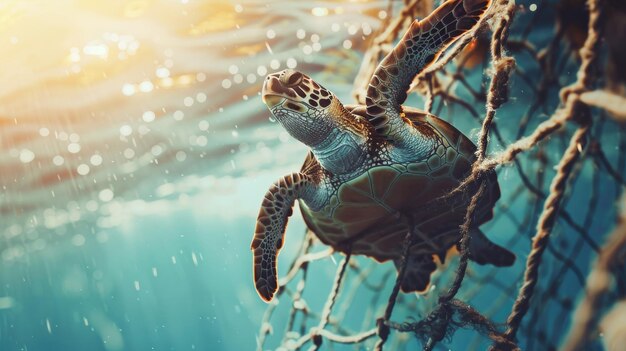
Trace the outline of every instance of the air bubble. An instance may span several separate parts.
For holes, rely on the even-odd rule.
[[[165,78],[170,76],[170,72],[168,68],[164,67],[160,67],[156,69],[156,76],[160,78]]]
[[[152,91],[154,87],[153,83],[150,81],[144,81],[139,84],[139,90],[142,92],[146,93]]]
[[[132,134],[132,127],[131,127],[128,125],[122,125],[124,126],[120,127],[120,134],[123,136],[128,136]]]
[[[312,15],[317,16],[325,16],[329,14],[328,8],[322,7],[316,7],[311,10]]]
[[[140,125],[138,128],[138,131],[140,135],[145,135],[149,133],[151,129],[144,125]]]
[[[122,94],[126,96],[131,96],[135,94],[136,90],[133,84],[132,84],[127,83],[123,85],[122,90]]]
[[[135,151],[133,149],[129,148],[126,148],[123,153],[124,157],[128,159],[132,159],[135,155]]]
[[[54,156],[52,161],[55,165],[59,166],[63,165],[64,161],[64,158],[62,156],[58,155]]]
[[[107,202],[112,200],[114,196],[114,194],[112,190],[110,189],[104,189],[100,191],[98,196],[101,201],[103,202]]]
[[[371,34],[372,33],[372,29],[370,25],[366,23],[363,23],[362,26],[362,30],[364,35],[367,36]]]
[[[173,113],[173,118],[178,121],[182,120],[184,117],[184,112],[179,110],[178,110]]]
[[[162,154],[163,150],[163,149],[160,145],[156,144],[158,145],[154,145],[151,149],[151,154],[154,156],[158,156]]]
[[[79,135],[75,133],[71,133],[69,136],[69,140],[74,143],[77,143],[80,139]]]
[[[186,153],[183,151],[178,151],[175,156],[177,160],[177,161],[181,162],[185,161],[185,160],[187,157]]]
[[[203,120],[198,123],[198,128],[203,131],[207,131],[209,128],[209,122],[205,120]]]
[[[207,98],[206,94],[201,92],[196,95],[196,101],[200,103],[204,103],[207,99]]]
[[[19,155],[19,158],[22,163],[28,163],[34,160],[35,156],[34,152],[28,149],[22,149]]]
[[[206,146],[208,142],[208,140],[206,136],[202,135],[196,138],[196,141],[197,145],[202,146]]]
[[[86,175],[89,173],[90,169],[88,165],[85,164],[81,164],[77,167],[77,171],[79,175]]]
[[[71,242],[73,245],[79,247],[84,245],[86,241],[85,237],[84,236],[80,234],[77,234],[72,237]]]
[[[155,120],[156,116],[154,112],[152,111],[147,111],[143,113],[142,118],[144,122],[149,123]]]
[[[90,200],[86,202],[85,207],[88,211],[93,212],[95,212],[98,208],[99,207],[97,202],[93,200]]]
[[[79,152],[81,149],[80,145],[77,143],[71,143],[69,144],[68,145],[67,150],[71,153],[75,154]]]
[[[101,156],[97,154],[93,154],[90,159],[90,163],[95,166],[98,166],[102,164],[103,160],[102,156]]]

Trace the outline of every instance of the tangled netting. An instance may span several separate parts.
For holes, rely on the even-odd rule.
[[[626,214],[619,210],[626,160],[626,99],[617,74],[610,73],[611,44],[603,39],[610,35],[609,16],[620,16],[619,12],[609,14],[610,0],[544,2],[527,6],[511,0],[496,0],[476,30],[466,35],[415,80],[413,89],[425,97],[425,110],[439,115],[443,108],[459,108],[463,115],[473,116],[480,125],[477,155],[472,174],[454,191],[467,191],[465,184],[478,184],[460,230],[459,256],[434,281],[439,289],[424,296],[398,293],[406,262],[403,257],[398,276],[376,264],[346,255],[340,263],[324,308],[310,306],[303,295],[307,285],[307,273],[314,262],[333,255],[332,250],[323,247],[310,232],[306,234],[299,253],[286,275],[280,278],[277,299],[267,307],[259,334],[258,349],[334,349],[345,343],[357,349],[414,349],[417,341],[425,351],[442,348],[462,333],[464,349],[515,350],[593,350],[603,347],[623,347],[626,317],[623,299],[626,294]],[[473,211],[483,191],[483,174],[494,168],[516,188],[506,190],[495,210],[495,222],[503,220],[513,233],[507,247],[516,248],[520,274],[500,276],[498,268],[468,266],[468,243]],[[367,83],[377,64],[415,17],[432,8],[432,1],[409,0],[400,11],[387,19],[370,41],[354,89],[355,99],[362,103]],[[546,10],[542,20],[551,19],[551,39],[533,40],[533,32],[539,25],[532,19],[518,26],[515,20],[520,11]],[[521,94],[533,94],[526,111],[495,118],[499,109]],[[568,206],[579,184],[584,188],[586,204],[576,204],[584,214],[572,214]],[[466,76],[485,67],[488,84],[474,87]],[[343,321],[353,313],[361,313],[362,329],[354,330]],[[495,292],[487,304],[473,305],[474,298],[487,290]],[[289,303],[286,320],[274,318],[278,307]],[[267,345],[274,340],[278,328],[285,328],[278,345]],[[403,315],[403,323],[391,319],[394,309]],[[404,252],[408,252],[412,234],[407,233]],[[484,67],[471,63],[484,54]],[[534,67],[542,74],[533,76],[527,73]],[[367,291],[371,301],[358,300]],[[475,107],[485,105],[484,117]],[[512,142],[503,136],[506,128]],[[576,181],[584,176],[588,182]]]

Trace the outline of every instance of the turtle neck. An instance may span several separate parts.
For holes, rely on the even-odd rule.
[[[367,154],[367,148],[365,138],[350,131],[341,129],[337,127],[333,129],[323,141],[311,147],[313,153],[322,166],[328,171],[334,174],[344,174],[351,173],[362,164]]]

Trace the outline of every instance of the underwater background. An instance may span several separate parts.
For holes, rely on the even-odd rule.
[[[371,1],[339,1],[61,0],[4,0],[0,5],[0,282],[0,350],[257,350],[262,320],[268,305],[260,300],[253,287],[250,244],[261,199],[271,183],[283,175],[299,169],[307,151],[272,119],[259,94],[265,74],[288,68],[300,69],[330,89],[345,103],[354,103],[352,88],[370,38],[388,16],[396,16],[403,2]],[[492,240],[516,252],[518,259],[513,267],[495,270],[470,263],[472,275],[492,274],[484,286],[469,280],[461,294],[498,323],[504,323],[519,287],[536,221],[536,201],[520,188],[521,178],[512,165],[498,169],[502,197],[496,210],[506,213],[481,227]],[[518,340],[524,350],[547,350],[560,343],[568,328],[571,309],[581,295],[580,277],[586,276],[593,256],[587,244],[575,245],[578,233],[559,220],[541,272],[544,295],[536,295],[537,303],[559,297],[529,316]],[[599,244],[615,224],[615,203],[622,189],[592,162],[583,163],[567,197],[566,211],[581,226],[588,213],[591,194],[598,194],[591,218],[584,229]],[[368,258],[355,258],[362,267],[371,267],[370,280],[387,282],[376,291],[354,284],[355,293],[336,302],[346,317],[334,323],[354,332],[373,328],[393,284],[392,264],[373,265]],[[525,75],[512,77],[510,99],[496,114],[504,142],[517,140],[520,122],[536,98],[531,85],[541,80],[541,70],[526,54],[513,53]],[[520,1],[511,38],[529,27],[528,40],[543,48],[554,33],[555,4],[545,1]],[[310,264],[305,295],[309,309],[319,314],[331,288],[340,253]],[[530,157],[520,162],[541,190],[547,188],[567,138],[551,138],[542,150],[547,167]],[[606,121],[593,129],[611,163],[624,175],[621,129]],[[295,209],[279,259],[279,274],[285,274],[304,239],[305,225]],[[480,123],[465,110],[436,101],[440,115],[476,142]],[[439,350],[485,349],[490,340],[462,328],[435,348]],[[417,299],[412,311],[398,305],[392,319],[399,321],[424,318],[437,295],[403,295],[402,300]],[[290,303],[279,304],[270,321],[274,329],[262,349],[276,349],[283,339]],[[553,88],[544,104],[530,113],[529,130],[548,117],[558,104],[558,88]],[[418,349],[419,342],[411,334],[395,335],[388,349]],[[487,62],[465,72],[470,87],[484,87]],[[566,85],[575,79],[576,61],[564,54],[559,82]],[[482,117],[485,108],[461,85],[456,95],[472,104]],[[373,340],[357,346],[323,344],[330,349],[372,349]],[[424,99],[413,93],[405,104],[423,109]],[[565,256],[575,268],[560,271]],[[490,153],[505,147],[492,140]],[[546,286],[559,279],[557,290]]]

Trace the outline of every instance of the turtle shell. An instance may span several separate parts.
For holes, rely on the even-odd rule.
[[[460,240],[460,226],[464,221],[466,209],[478,185],[473,185],[453,196],[447,196],[471,171],[471,166],[475,158],[476,146],[464,135],[448,123],[434,116],[418,110],[405,108],[406,117],[427,134],[435,134],[442,141],[429,157],[416,162],[404,163],[387,163],[372,167],[355,178],[340,184],[327,204],[318,211],[313,211],[301,201],[300,206],[305,222],[322,242],[340,251],[366,255],[381,261],[399,258],[403,250],[403,241],[409,228],[408,215],[417,227],[417,237],[411,248],[411,255],[434,255],[445,256],[445,252]],[[500,196],[500,192],[495,172],[488,174],[488,186],[474,216],[473,222],[476,227],[493,217],[493,206]],[[365,106],[350,106],[350,110],[356,115],[365,116]]]

